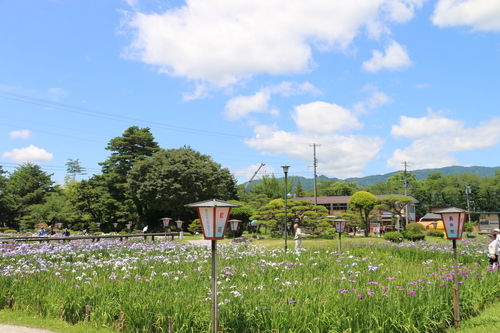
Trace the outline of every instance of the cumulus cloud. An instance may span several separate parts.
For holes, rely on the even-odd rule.
[[[50,162],[53,158],[53,154],[49,153],[43,149],[30,145],[29,147],[18,149],[14,149],[10,152],[5,152],[2,154],[2,158],[9,159],[13,161],[18,163],[31,162],[35,163],[42,162]]]
[[[375,109],[392,102],[392,99],[384,93],[379,91],[376,86],[370,84],[365,86],[364,89],[369,95],[365,100],[355,103],[353,109],[358,113],[366,113],[371,109]]]
[[[306,93],[317,94],[321,93],[318,89],[308,82],[301,83],[285,81],[279,84],[264,88],[252,95],[244,96],[240,95],[233,98],[227,102],[224,111],[225,116],[230,120],[237,120],[246,117],[251,113],[269,113],[275,116],[279,116],[279,110],[269,107],[269,102],[273,93],[288,97],[289,96]]]
[[[372,57],[369,61],[363,62],[363,69],[370,72],[377,72],[384,69],[393,70],[403,70],[411,66],[412,62],[409,56],[403,46],[394,41],[392,41],[385,49],[385,54],[377,50],[372,51]]]
[[[395,138],[405,137],[413,140],[410,146],[403,149],[397,149],[388,161],[387,166],[391,168],[398,169],[402,161],[411,161],[416,169],[441,167],[455,164],[459,164],[453,153],[481,149],[491,148],[497,145],[500,141],[500,118],[496,117],[473,128],[466,128],[464,122],[447,118],[438,113],[429,112],[428,116],[420,118],[413,118],[402,116],[400,119],[400,124],[393,126],[391,133]]]
[[[350,131],[353,129],[361,129],[363,126],[351,111],[333,103],[319,102],[320,101],[312,103],[296,106],[292,115],[293,118],[297,126],[302,133],[307,133],[324,135],[334,133],[341,131]]]
[[[436,25],[440,27],[469,26],[474,30],[483,31],[500,31],[500,1],[494,0],[440,0],[436,6],[432,18],[432,22]]]
[[[9,133],[9,137],[12,139],[28,139],[32,137],[32,134],[30,130],[26,129],[25,130],[15,131],[13,131]]]
[[[275,110],[268,110],[268,102],[270,98],[270,91],[261,91],[249,96],[238,96],[228,101],[225,107],[224,113],[228,119],[232,120],[236,120],[247,116],[251,112],[269,112],[278,115],[278,112]]]
[[[368,30],[372,37],[378,38],[380,33],[389,33],[389,24],[406,22],[412,18],[416,9],[420,7],[425,0],[390,0],[368,1],[364,0],[338,1],[310,0],[312,1],[269,0],[191,0],[181,7],[169,9],[162,13],[145,13],[137,11],[126,13],[125,27],[130,28],[133,34],[131,44],[122,54],[125,58],[138,60],[159,67],[161,72],[197,81],[207,81],[220,86],[232,85],[243,79],[262,73],[276,75],[309,72],[313,63],[312,48],[324,51],[333,50],[346,50],[355,38],[363,31]],[[408,65],[404,63],[396,66]]]
[[[279,129],[277,125],[258,125],[254,128],[255,138],[245,140],[247,145],[261,151],[264,154],[270,154],[274,155],[285,154],[288,158],[306,161],[311,161],[311,150],[310,145],[315,142],[322,145],[318,148],[324,150],[323,157],[318,160],[322,171],[327,176],[343,178],[361,176],[365,166],[377,156],[384,142],[380,137],[349,134],[341,135],[343,131],[351,131],[360,129],[364,126],[357,118],[353,112],[338,105],[324,102],[315,102],[295,107],[292,116],[297,128],[297,132],[288,132]]]

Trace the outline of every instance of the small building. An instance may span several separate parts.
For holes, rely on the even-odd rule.
[[[327,209],[330,216],[336,216],[346,212],[349,209],[348,202],[351,196],[321,196],[316,198],[317,205],[323,206]],[[386,229],[385,226],[390,226],[392,223],[393,216],[392,212],[386,211],[376,211],[377,219],[376,223],[380,223],[380,227],[384,230]],[[415,221],[416,217],[416,211],[415,206],[419,201],[409,195],[414,201],[414,203],[409,205],[408,214],[409,219],[408,223]],[[297,197],[292,200],[307,200],[312,202],[316,202],[314,197]],[[391,194],[387,195],[374,195],[380,199],[389,196],[405,196],[402,194]],[[406,215],[403,209],[401,213],[403,217]],[[396,214],[395,218],[399,218]]]
[[[498,212],[477,212],[475,213],[479,215],[479,232],[490,232],[494,230],[492,229],[499,228],[500,212],[496,211]]]

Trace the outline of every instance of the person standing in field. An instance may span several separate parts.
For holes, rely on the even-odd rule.
[[[148,229],[148,225],[146,225],[143,229],[143,233],[146,233]]]
[[[299,251],[301,247],[303,234],[301,229],[298,224],[294,224],[295,233],[294,237],[295,243],[295,250],[298,251]]]
[[[489,234],[488,237],[490,238],[490,242],[488,245],[488,253],[487,253],[489,260],[489,264],[492,265],[498,265],[498,257],[499,251],[498,242],[496,238],[497,236],[494,234]]]

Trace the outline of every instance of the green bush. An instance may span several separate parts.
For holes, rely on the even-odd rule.
[[[19,233],[17,232],[19,231],[15,230],[7,229],[9,230],[5,230],[4,233],[8,234]]]
[[[402,242],[404,237],[403,236],[400,232],[388,232],[384,234],[384,239],[389,241],[398,243]]]
[[[473,226],[476,224],[473,222],[466,222],[464,227],[464,231],[469,232],[473,232]]]
[[[428,229],[428,235],[433,237],[437,237],[444,238],[445,233],[443,232],[445,231],[434,229]]]
[[[466,238],[475,238],[478,237],[474,234],[470,232],[466,232],[465,235]]]
[[[425,227],[421,224],[416,222],[413,222],[406,225],[406,230],[410,230],[410,229],[414,230],[418,230],[425,231]]]
[[[0,227],[0,233],[2,233],[6,231],[7,229],[8,231],[8,227]]]
[[[423,231],[416,228],[412,229],[409,229],[402,231],[403,238],[411,241],[425,240],[425,234]]]

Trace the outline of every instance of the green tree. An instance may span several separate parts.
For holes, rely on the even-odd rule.
[[[108,218],[112,219],[108,223],[132,221],[135,216],[142,215],[143,208],[139,202],[132,199],[136,197],[126,191],[127,175],[131,171],[134,164],[149,158],[160,149],[149,128],[140,128],[136,126],[132,126],[125,130],[122,136],[117,137],[111,140],[105,149],[112,151],[111,156],[104,162],[100,163],[105,182],[110,195],[107,200],[114,200],[113,203],[107,202],[107,207],[111,209],[114,205],[115,214],[108,214]]]
[[[13,212],[13,218],[18,221],[25,218],[29,214],[29,210],[31,206],[44,203],[48,194],[54,191],[54,183],[51,179],[52,174],[49,174],[45,172],[37,165],[30,163],[24,163],[15,170],[10,176],[6,184],[5,189],[6,194],[10,196]],[[32,221],[28,227],[32,228],[33,226]],[[11,220],[11,224],[17,222]]]
[[[370,224],[370,213],[378,203],[379,205],[379,199],[372,194],[368,192],[364,191],[357,192],[349,199],[348,204],[351,210],[357,211],[361,219],[365,225],[365,235],[367,238],[369,234]]]
[[[293,224],[297,223],[304,226],[310,226],[314,228],[319,226],[321,221],[322,217],[328,215],[327,209],[323,206],[315,206],[314,203],[308,200],[287,200],[287,231],[290,235],[292,232]],[[270,232],[282,232],[285,215],[284,208],[284,200],[280,198],[281,199],[274,199],[267,204],[258,208],[255,212],[255,214],[250,218],[258,220],[260,224],[263,224],[270,228]]]
[[[159,217],[170,216],[184,220],[192,220],[195,214],[194,210],[183,206],[189,203],[212,199],[231,200],[236,198],[236,181],[228,169],[213,161],[211,157],[200,153],[187,146],[179,149],[159,150],[151,158],[142,160],[135,164],[128,177],[128,188],[133,196],[134,201],[143,207],[143,212],[141,219],[152,224],[159,224]]]
[[[86,175],[86,168],[81,166],[79,159],[74,160],[70,159],[69,158],[66,164],[67,168],[67,174],[72,177],[72,181],[76,181],[76,175]]]
[[[349,196],[359,190],[357,183],[353,182],[348,183],[343,181],[327,180],[329,181],[320,181],[318,185],[318,196]]]
[[[398,215],[400,223],[400,227],[403,222],[402,212],[406,209],[407,205],[414,203],[414,202],[413,198],[405,196],[385,196],[380,199],[380,203],[386,206],[390,210]],[[406,223],[408,222],[407,220]]]
[[[251,191],[252,195],[258,195],[262,194],[272,199],[284,198],[285,194],[285,182],[284,178],[280,180],[281,179],[276,178],[274,174],[270,175],[264,175],[259,182],[255,182]],[[287,184],[287,192],[292,194],[293,190],[294,177],[288,177]]]

